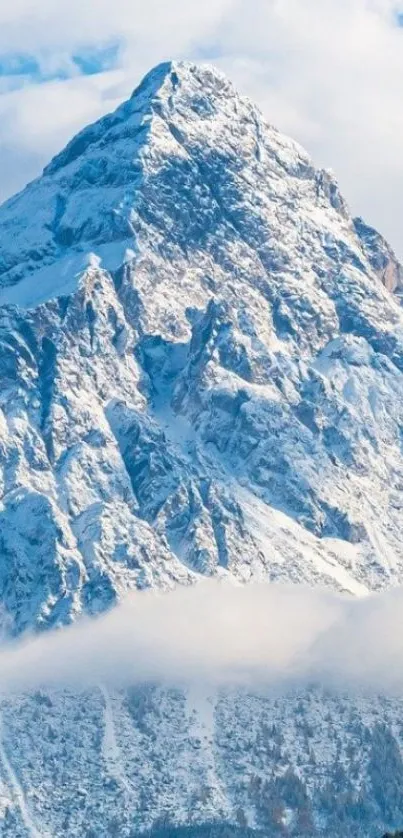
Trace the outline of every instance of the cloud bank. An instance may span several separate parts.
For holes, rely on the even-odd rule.
[[[316,684],[336,690],[355,692],[364,690],[377,693],[403,695],[403,593],[401,589],[356,600],[323,590],[264,584],[239,587],[227,582],[209,580],[168,593],[147,592],[130,595],[121,605],[105,616],[4,646],[0,651],[0,692],[33,690],[41,687],[81,689],[103,684],[113,687],[123,687],[151,680],[173,685],[206,684],[216,686],[288,689]]]
[[[13,4],[0,3],[0,54],[12,63],[16,56],[33,56],[47,78],[53,72],[55,79],[42,84],[25,73],[0,78],[0,192],[3,198],[25,184],[77,129],[109,110],[130,93],[143,74],[154,64],[171,57],[213,61],[228,73],[240,88],[260,103],[268,119],[304,144],[320,165],[331,166],[338,174],[342,188],[354,209],[386,233],[403,256],[401,227],[403,160],[400,149],[403,135],[403,111],[401,107],[401,80],[403,76],[403,5],[397,0],[281,0],[206,0],[202,3],[173,0],[168,4],[155,0],[117,0],[112,5],[104,0],[63,0],[56,4],[51,0],[16,0]],[[115,69],[87,76],[81,74],[74,55],[110,44],[117,45]]]

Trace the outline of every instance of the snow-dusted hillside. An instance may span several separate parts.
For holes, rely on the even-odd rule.
[[[189,583],[202,574],[230,574],[243,581],[257,579],[320,583],[358,595],[403,581],[401,510],[403,503],[403,348],[402,269],[384,239],[360,219],[352,219],[332,174],[316,168],[303,150],[267,124],[258,110],[213,69],[186,64],[164,64],[152,71],[125,105],[80,133],[47,167],[41,177],[0,208],[0,587],[3,622],[10,631],[60,624],[109,607],[129,589]],[[306,790],[296,805],[284,799],[283,823],[301,831],[296,809],[308,810],[318,829],[326,826],[325,771],[311,765],[361,766],[349,792],[353,808],[373,783],[371,747],[386,720],[398,738],[399,703],[385,709],[381,700],[364,713],[357,703],[354,742],[344,733],[343,704],[336,708],[323,697],[292,699],[280,708],[259,698],[195,698],[148,689],[130,696],[36,696],[5,704],[1,764],[4,836],[82,836],[84,822],[98,836],[113,835],[102,812],[121,819],[119,836],[158,819],[225,817],[264,826],[270,801],[283,793],[273,777],[291,765]],[[313,730],[318,714],[329,719],[304,747],[299,738],[298,711]],[[393,825],[397,802],[375,802],[371,820]],[[263,737],[241,744],[251,718]],[[238,738],[244,755],[240,764],[225,736]],[[276,741],[287,729],[290,740],[277,760]],[[398,760],[400,741],[393,739],[388,758]],[[262,781],[275,784],[263,801]]]

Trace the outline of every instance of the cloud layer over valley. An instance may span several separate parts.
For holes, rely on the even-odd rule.
[[[361,599],[340,596],[325,590],[265,584],[240,586],[224,581],[208,581],[167,593],[144,592],[131,595],[117,608],[96,620],[86,620],[69,627],[3,646],[0,655],[0,688],[2,692],[32,690],[40,687],[85,688],[102,683],[112,687],[123,687],[150,680],[173,685],[200,683],[216,686],[288,689],[316,683],[326,688],[350,692],[363,691],[398,695],[403,692],[403,591],[399,589]]]

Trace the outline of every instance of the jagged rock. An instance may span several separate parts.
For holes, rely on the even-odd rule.
[[[403,286],[403,270],[395,254],[389,244],[380,233],[368,225],[360,218],[354,218],[354,225],[371,265],[386,288],[393,293],[401,295]]]

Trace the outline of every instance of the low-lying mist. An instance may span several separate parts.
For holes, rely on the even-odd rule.
[[[403,589],[398,589],[356,600],[324,590],[266,584],[234,585],[229,582],[209,580],[190,587],[182,587],[168,593],[145,592],[132,594],[120,605],[101,618],[81,620],[72,626],[47,632],[3,645],[0,651],[0,692],[23,691],[46,687],[86,688],[102,683],[115,688],[151,680],[178,685],[201,682],[216,686],[277,687],[288,689],[316,683],[329,688],[403,694]]]

